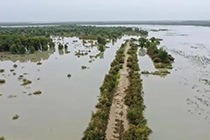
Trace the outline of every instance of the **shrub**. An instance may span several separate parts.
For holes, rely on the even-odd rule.
[[[13,54],[17,54],[18,53],[18,49],[16,44],[13,44],[10,48],[10,52]]]
[[[69,49],[68,48],[68,45],[67,44],[63,45],[65,46],[65,50]]]
[[[135,46],[132,46],[129,52],[132,54],[128,59],[128,63],[126,64],[130,67],[129,76],[129,80],[130,84],[126,92],[128,92],[125,97],[125,103],[128,107],[127,114],[127,118],[129,122],[130,126],[129,129],[124,132],[122,140],[148,140],[148,137],[151,132],[151,131],[146,125],[147,121],[145,119],[143,115],[143,110],[144,112],[145,107],[143,103],[142,90],[142,85],[139,73],[135,71],[139,71],[138,61],[136,52],[137,50]]]
[[[18,48],[18,53],[21,54],[25,54],[26,50],[24,45],[19,45]]]
[[[23,84],[22,82],[21,86],[25,86],[32,83],[33,82],[27,79],[23,79]]]
[[[16,120],[19,118],[19,115],[15,114],[17,115],[13,116],[13,118],[11,119]]]
[[[63,45],[60,43],[59,42],[58,49],[61,50],[63,49]]]
[[[31,54],[35,52],[35,48],[32,46],[30,46],[29,49],[29,51]]]
[[[106,38],[104,38],[100,36],[98,36],[97,41],[99,44],[104,45],[106,44]]]
[[[148,140],[149,135],[151,132],[151,131],[147,126],[139,124],[140,125],[131,125],[128,130],[124,133],[123,138],[123,140]]]
[[[99,44],[98,49],[100,52],[104,52],[105,50],[105,46],[103,44]]]
[[[37,95],[43,94],[42,93],[42,91],[38,90],[39,91],[36,91],[32,94]]]
[[[13,67],[16,68],[19,66],[16,64],[14,64]]]
[[[167,58],[168,54],[165,50],[161,48],[160,50],[159,48],[158,57],[160,58],[161,62],[164,62]]]
[[[119,78],[119,71],[122,66],[118,61],[118,60],[122,60],[116,58],[124,52],[124,48],[123,44],[119,50],[118,50],[116,55],[115,58],[111,64],[111,67],[109,72],[110,73],[105,75],[104,81],[100,89],[101,94],[100,95],[98,104],[96,106],[97,110],[96,112],[92,114],[92,117],[88,127],[87,128],[84,133],[82,140],[105,140],[106,138],[106,130],[109,117],[109,114],[110,108],[114,94],[113,92],[117,85],[117,82]]]
[[[43,51],[47,51],[48,50],[48,46],[47,45],[43,45],[42,49]]]
[[[3,73],[5,70],[4,69],[0,69],[0,73]]]
[[[157,57],[153,59],[154,64],[155,63],[159,63],[160,61],[161,60]]]
[[[7,82],[3,79],[0,79],[0,84],[3,84]]]

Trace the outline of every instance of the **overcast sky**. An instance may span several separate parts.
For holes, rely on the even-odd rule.
[[[99,21],[118,21],[122,20],[126,21],[133,20],[137,21],[146,20],[210,20],[210,0],[0,0],[0,22],[35,21]]]

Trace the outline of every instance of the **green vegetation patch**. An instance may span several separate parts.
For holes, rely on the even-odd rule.
[[[6,71],[4,69],[0,69],[0,73],[4,73]]]
[[[136,45],[131,45],[131,47],[129,51],[128,52],[130,55],[130,60],[128,60],[129,62],[132,60],[134,62],[133,65],[137,64],[136,65],[138,68],[130,66],[129,77],[130,85],[126,91],[127,91],[127,93],[125,97],[125,103],[128,107],[127,114],[127,118],[129,122],[130,126],[129,129],[124,132],[122,140],[148,140],[149,135],[152,131],[150,129],[147,125],[147,122],[145,118],[144,117],[143,112],[145,108],[143,97],[142,88],[142,82],[140,78],[140,76],[138,72],[139,69],[138,62],[136,59],[137,57],[137,49],[138,49]]]
[[[0,84],[2,84],[6,83],[6,80],[2,79],[0,79]]]
[[[80,38],[80,39],[97,40],[98,43],[104,46],[107,42],[107,40],[116,40],[116,39],[121,37],[126,34],[133,34],[138,35],[142,34],[144,35],[148,35],[148,32],[140,29],[139,28],[123,27],[103,27],[89,26],[67,25],[62,25],[60,26],[38,27],[29,27],[1,28],[0,33],[0,41],[1,43],[0,48],[0,52],[10,52],[13,54],[20,54],[33,53],[36,51],[45,51],[49,49],[50,46],[50,48],[55,47],[55,43],[53,41],[50,36],[71,37],[76,36]],[[64,45],[60,44],[58,46],[59,50],[62,50],[63,48],[67,49],[68,48],[67,44]],[[77,40],[76,40],[72,42],[77,42]],[[84,43],[86,43],[85,40]]]
[[[101,87],[100,88],[100,96],[98,100],[99,101],[97,105],[96,104],[97,111],[94,113],[92,113],[91,121],[90,121],[89,125],[85,131],[82,140],[105,140],[106,138],[106,130],[108,122],[110,109],[112,102],[112,101],[114,94],[114,90],[117,86],[119,82],[118,82],[120,77],[119,75],[119,71],[122,67],[122,60],[124,60],[124,56],[125,44],[123,44],[119,50],[117,52],[115,58],[111,64],[111,67],[108,74],[106,75],[105,76],[104,81]]]
[[[21,86],[25,86],[31,84],[33,82],[27,79],[23,79],[23,84],[22,82]]]
[[[39,91],[36,91],[32,94],[37,95],[43,94],[42,93],[42,91],[38,90]]]
[[[16,115],[12,117],[13,120],[17,120],[20,116],[16,114]]]
[[[149,39],[145,38],[143,38],[143,37],[139,39],[139,45],[142,49],[143,47],[147,48],[147,53],[150,57],[154,63],[156,69],[157,68],[163,68],[172,69],[172,63],[174,62],[174,58],[169,54],[168,53],[167,51],[162,48],[158,49],[158,47],[157,46],[161,43],[159,42],[163,40],[153,37]]]

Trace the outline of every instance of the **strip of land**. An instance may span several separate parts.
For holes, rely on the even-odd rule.
[[[123,67],[119,72],[120,75],[119,84],[116,89],[114,95],[110,112],[109,117],[109,119],[106,132],[106,136],[107,140],[115,140],[122,139],[122,135],[125,129],[126,130],[127,130],[129,126],[128,124],[127,117],[127,107],[124,103],[124,99],[126,95],[126,94],[125,90],[127,89],[129,85],[129,82],[128,75],[129,77],[127,65],[128,56],[127,52],[130,47],[128,43],[127,43],[125,47],[124,53],[125,57],[123,65]]]

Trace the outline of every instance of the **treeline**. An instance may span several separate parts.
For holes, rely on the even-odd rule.
[[[105,27],[87,26],[67,25],[63,25],[61,26],[57,26],[37,27],[27,27],[7,28],[0,28],[0,34],[20,34],[30,36],[43,36],[48,37],[52,35],[59,36],[77,36],[81,38],[82,39],[94,39],[96,40],[98,36],[101,36],[107,39],[111,39],[115,38],[115,39],[120,37],[125,34],[130,33],[142,34],[146,35],[149,33],[146,31],[142,30],[138,28],[124,27]]]
[[[50,36],[65,36],[69,37],[76,36],[80,38],[81,39],[90,39],[97,40],[99,44],[99,50],[103,52],[105,49],[105,44],[107,43],[107,39],[116,39],[126,34],[148,35],[147,31],[142,30],[138,28],[122,27],[105,27],[87,26],[67,25],[63,25],[61,26],[57,26],[37,27],[20,27],[4,28],[0,28],[0,51],[10,51],[15,54],[23,54],[27,52],[33,53],[34,51],[43,50],[47,50],[49,46],[52,47],[55,45],[51,39],[50,40]]]
[[[149,39],[145,38],[143,38],[143,37],[139,39],[139,43],[140,47],[142,47],[143,49],[143,47],[147,48],[147,53],[153,61],[155,65],[156,68],[167,68],[171,69],[172,67],[172,63],[174,60],[174,59],[170,54],[169,55],[167,51],[162,48],[160,48],[156,47],[160,44],[160,40],[162,39],[158,39],[154,37],[153,37]]]
[[[0,52],[7,51],[9,51],[14,54],[23,54],[27,52],[31,53],[35,53],[33,52],[36,51],[40,50],[44,51],[48,50],[49,47],[54,47],[55,45],[52,40],[52,39],[42,36],[35,36],[29,37],[24,35],[12,34],[0,34]]]
[[[92,114],[92,117],[88,127],[87,128],[84,133],[82,140],[105,140],[106,138],[106,131],[109,117],[110,109],[112,102],[112,101],[114,94],[114,89],[117,87],[119,78],[119,70],[121,69],[124,62],[125,55],[124,57],[125,44],[122,44],[121,48],[117,51],[115,58],[111,64],[111,67],[109,72],[110,73],[105,76],[104,81],[101,87],[100,88],[100,95],[98,104],[96,106],[97,110],[96,112]]]
[[[148,140],[148,137],[151,132],[152,132],[147,125],[147,122],[145,118],[144,117],[143,112],[145,108],[142,90],[142,84],[139,73],[139,69],[137,55],[137,50],[138,46],[133,44],[131,44],[131,47],[128,52],[129,56],[128,63],[132,62],[134,66],[129,66],[130,70],[129,73],[129,77],[130,85],[127,90],[127,93],[125,99],[125,103],[128,107],[127,114],[127,118],[129,122],[129,126],[130,125],[128,130],[124,132],[123,139],[124,140]]]

